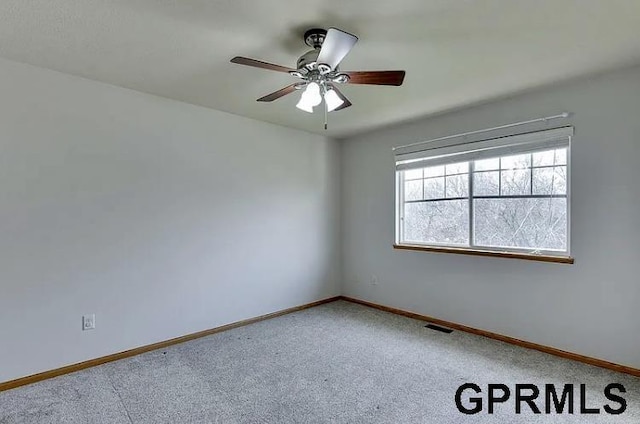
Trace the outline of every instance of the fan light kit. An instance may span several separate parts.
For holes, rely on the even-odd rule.
[[[327,30],[316,28],[307,31],[304,35],[305,44],[313,48],[299,58],[295,69],[243,57],[234,57],[230,62],[279,72],[285,72],[302,80],[258,99],[259,102],[270,102],[298,90],[303,90],[299,101],[295,107],[309,113],[314,113],[314,108],[324,101],[325,129],[327,129],[327,113],[344,109],[353,105],[336,86],[340,84],[361,84],[399,86],[403,83],[405,72],[401,70],[387,71],[343,71],[339,70],[339,64],[350,51],[358,40],[356,36],[335,28]]]

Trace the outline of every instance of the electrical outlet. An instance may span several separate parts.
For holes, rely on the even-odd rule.
[[[83,330],[90,330],[95,329],[95,314],[90,314],[88,315],[84,315],[82,320]]]
[[[372,285],[377,286],[378,284],[378,277],[374,274],[372,274],[371,279],[371,283]]]

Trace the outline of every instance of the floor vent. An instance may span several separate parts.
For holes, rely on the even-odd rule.
[[[443,327],[433,324],[429,324],[424,327],[427,328],[441,332],[448,334],[452,333],[454,331],[451,329]]]

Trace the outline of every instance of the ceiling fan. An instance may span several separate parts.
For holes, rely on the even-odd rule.
[[[323,99],[325,104],[325,130],[326,128],[326,113],[343,109],[353,105],[336,86],[340,84],[362,84],[400,86],[403,82],[405,74],[404,70],[378,71],[341,71],[338,66],[358,40],[356,36],[335,28],[325,29],[316,28],[305,31],[304,42],[313,49],[304,54],[299,58],[295,69],[244,57],[234,57],[230,62],[279,72],[285,72],[302,80],[258,99],[259,102],[271,102],[295,91],[305,89],[296,107],[302,110],[313,114],[313,107],[320,105]]]

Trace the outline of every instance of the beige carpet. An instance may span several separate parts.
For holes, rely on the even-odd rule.
[[[0,394],[0,423],[374,423],[640,423],[640,379],[565,360],[480,337],[457,332],[446,334],[424,328],[425,323],[340,301],[218,334],[201,339]],[[537,416],[525,405],[521,415],[515,413],[514,393],[508,402],[497,404],[493,415],[488,415],[486,390],[489,383],[505,383],[513,393],[516,383],[535,383],[543,390],[546,383],[554,383],[560,392],[566,382],[575,385],[574,414],[544,414],[544,396],[536,401],[543,413]],[[483,389],[483,411],[475,415],[464,415],[456,409],[455,394],[458,387],[467,382],[475,383]],[[618,409],[620,405],[604,398],[603,391],[608,383],[622,383],[627,391],[623,396],[628,404],[625,413],[615,416],[606,414],[602,407],[607,404]],[[586,407],[600,409],[600,415],[580,415],[580,384],[586,384]],[[473,407],[468,391],[462,400],[467,407]]]

